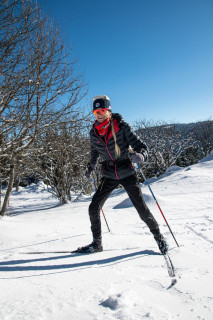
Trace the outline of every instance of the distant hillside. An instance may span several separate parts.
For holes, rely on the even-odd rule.
[[[208,120],[210,121],[201,121],[193,123],[182,123],[172,124],[175,125],[177,128],[177,130],[188,132],[192,131],[194,128],[195,130],[195,128],[200,126],[201,127],[206,125],[207,124],[211,124],[212,128],[213,126],[213,120]]]
[[[162,128],[164,129],[168,128],[168,129],[172,127],[176,129],[176,131],[178,131],[186,134],[186,135],[191,132],[196,130],[200,131],[205,129],[208,131],[212,131],[208,133],[211,134],[212,132],[212,140],[213,138],[213,120],[209,120],[207,121],[201,121],[193,123],[175,123],[158,125],[154,126],[150,126],[146,128],[143,128],[142,130],[158,128]],[[139,129],[135,131],[139,133],[141,129]]]

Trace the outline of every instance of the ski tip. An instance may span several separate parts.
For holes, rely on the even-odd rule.
[[[173,287],[177,282],[176,278],[172,279],[170,286],[167,288],[167,290]]]

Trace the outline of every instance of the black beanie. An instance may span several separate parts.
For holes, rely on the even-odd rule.
[[[102,95],[104,96],[97,96],[93,98],[93,110],[95,110],[101,108],[106,108],[111,111],[111,106],[110,99],[106,96]]]

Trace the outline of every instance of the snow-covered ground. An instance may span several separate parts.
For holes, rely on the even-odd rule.
[[[159,252],[154,239],[140,219],[124,191],[120,189],[115,191],[105,204],[104,211],[111,229],[110,234],[102,219],[104,252],[91,255],[73,255],[62,253],[54,253],[29,255],[25,252],[38,251],[56,251],[73,250],[80,246],[87,244],[92,240],[88,216],[88,208],[91,198],[85,197],[78,202],[62,206],[44,190],[42,184],[25,188],[18,192],[13,192],[10,203],[11,215],[0,219],[0,320],[96,320],[124,319],[129,320],[143,319],[162,320],[172,319],[185,320],[213,320],[213,178],[213,159],[210,157],[196,165],[178,170],[174,168],[150,184],[180,246],[177,247],[161,215],[146,186],[142,186],[145,200],[158,221],[162,231],[166,237],[170,246],[170,255],[176,268],[177,284],[167,291],[171,281],[168,275],[163,256]]]

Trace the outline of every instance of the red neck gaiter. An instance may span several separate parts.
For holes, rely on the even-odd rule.
[[[97,120],[95,123],[95,127],[98,131],[99,135],[103,136],[107,134],[105,133],[107,133],[110,126],[110,118],[108,118],[102,123],[98,123]]]

